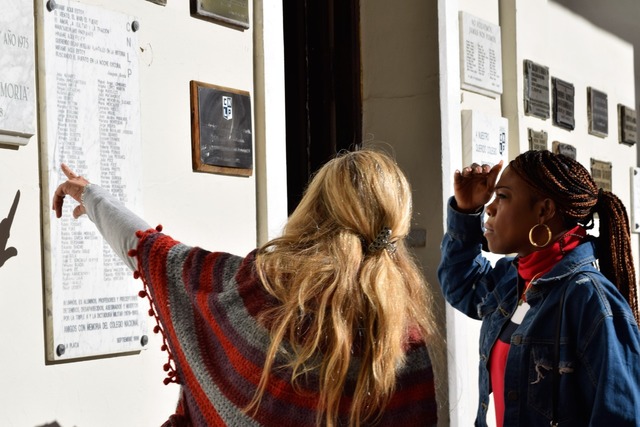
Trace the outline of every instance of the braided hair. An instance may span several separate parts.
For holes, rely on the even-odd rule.
[[[523,153],[510,162],[510,167],[538,194],[553,200],[568,229],[579,223],[587,228],[593,228],[593,214],[597,213],[600,221],[598,243],[599,250],[598,257],[601,272],[613,282],[628,302],[637,321],[640,325],[636,287],[635,270],[632,257],[629,222],[625,206],[617,196],[611,192],[600,189],[588,171],[578,162],[572,158],[545,150],[532,150]]]

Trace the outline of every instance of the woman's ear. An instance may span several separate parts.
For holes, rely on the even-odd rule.
[[[540,209],[539,214],[541,218],[544,222],[548,222],[556,216],[556,206],[555,201],[549,198],[546,198],[540,201]]]

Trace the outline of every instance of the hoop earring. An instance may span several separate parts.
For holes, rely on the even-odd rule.
[[[537,248],[544,248],[550,243],[552,239],[552,231],[546,224],[542,223],[541,224],[537,224],[532,227],[529,232],[529,240],[532,246],[536,247]],[[540,226],[542,226],[546,228],[547,234],[547,240],[542,244],[537,244],[533,239],[533,234],[535,229]]]

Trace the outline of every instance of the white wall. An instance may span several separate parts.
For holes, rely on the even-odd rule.
[[[83,0],[82,3],[132,15],[139,20],[141,126],[143,162],[141,166],[145,218],[151,224],[163,224],[165,232],[188,244],[243,254],[255,247],[258,239],[258,222],[264,230],[263,236],[275,234],[286,217],[286,202],[270,206],[268,196],[276,193],[266,185],[265,177],[269,172],[280,194],[284,193],[284,110],[282,106],[283,88],[281,24],[281,6],[271,6],[260,15],[261,23],[253,23],[253,1],[249,2],[251,28],[243,31],[190,17],[189,1],[168,1],[165,7],[143,0]],[[19,254],[0,266],[0,365],[4,367],[0,390],[0,426],[31,427],[57,423],[60,427],[81,426],[155,427],[161,424],[173,411],[178,395],[178,385],[162,385],[166,353],[160,351],[161,339],[151,333],[148,349],[138,354],[59,364],[46,365],[45,355],[40,198],[50,199],[53,188],[41,188],[39,165],[39,140],[36,134],[27,145],[19,148],[0,147],[0,220],[6,216],[18,189],[21,195],[8,244],[17,248]],[[255,150],[263,157],[255,160],[254,175],[246,178],[192,172],[189,80],[196,80],[251,92],[253,107],[259,116],[253,120]],[[254,90],[254,66],[270,77]],[[276,106],[270,113],[268,128],[264,122],[265,102]],[[270,37],[261,37],[261,25],[269,26]],[[257,201],[257,187],[262,187],[261,201]],[[41,11],[45,1],[37,0],[37,9]],[[133,281],[133,286],[142,287],[141,281]],[[266,52],[276,63],[265,60]],[[254,42],[259,56],[254,60]],[[258,217],[258,203],[263,214]]]

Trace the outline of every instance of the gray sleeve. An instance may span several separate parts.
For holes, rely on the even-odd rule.
[[[82,202],[89,218],[95,225],[105,240],[115,252],[132,271],[137,268],[135,258],[129,256],[128,251],[137,247],[138,239],[135,234],[137,230],[146,230],[151,228],[145,221],[127,208],[118,200],[100,186],[91,183],[83,189]]]

